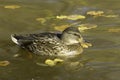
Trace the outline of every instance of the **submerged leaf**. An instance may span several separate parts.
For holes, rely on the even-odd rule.
[[[108,32],[120,32],[120,28],[115,28],[117,29],[108,29]]]
[[[43,24],[47,21],[46,20],[45,18],[36,18],[36,21],[41,22],[39,23]]]
[[[39,66],[49,66],[46,64],[37,62],[36,64]]]
[[[15,58],[20,56],[20,54],[16,54],[12,56],[15,57]]]
[[[70,65],[71,67],[75,67],[78,66],[83,67],[85,65],[78,61],[75,62],[71,62]]]
[[[3,7],[9,9],[14,9],[21,8],[21,6],[17,5],[7,5]]]
[[[111,18],[116,18],[120,16],[118,15],[103,15],[104,17]]]
[[[6,66],[10,64],[10,62],[8,61],[0,61],[0,66]]]

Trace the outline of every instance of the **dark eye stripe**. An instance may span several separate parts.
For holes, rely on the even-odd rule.
[[[80,33],[72,32],[68,32],[68,33],[79,37],[80,38],[81,37]]]
[[[74,35],[80,37],[80,35],[75,33],[74,34]]]

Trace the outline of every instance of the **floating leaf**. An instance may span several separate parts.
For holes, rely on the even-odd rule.
[[[3,7],[9,9],[14,9],[21,8],[21,6],[17,5],[7,5]]]
[[[56,65],[54,61],[50,59],[46,59],[45,61],[45,65],[46,63],[49,67],[50,65],[51,67]]]
[[[85,30],[95,28],[98,26],[95,24],[91,24],[88,23],[84,24],[77,25],[76,23],[76,26],[78,26],[78,29],[83,32]],[[72,26],[68,24],[65,25],[55,26],[54,29],[59,31],[63,31],[64,29],[70,26]],[[71,24],[73,25],[75,24]]]
[[[66,19],[68,17],[64,15],[60,15],[62,16],[56,16],[57,19]]]
[[[60,31],[62,31],[66,28],[70,26],[68,25],[63,25],[59,26],[55,26],[54,29]]]
[[[105,17],[110,18],[115,18],[120,16],[118,15],[102,15]]]
[[[67,19],[72,20],[85,19],[85,16],[81,15],[71,15],[67,17]]]
[[[57,19],[65,19],[72,20],[85,19],[86,17],[82,15],[73,15],[65,16],[67,15],[62,15],[60,16],[56,16]]]
[[[64,60],[57,58],[53,59],[55,60],[47,59],[45,60],[45,64],[47,64],[47,65],[52,67],[58,64],[59,63],[63,63]]]
[[[81,32],[82,31],[89,29],[96,28],[98,26],[96,24],[92,24],[86,23],[88,24],[82,24],[78,26],[78,28]]]
[[[81,43],[81,46],[84,48],[89,48],[87,47],[91,46],[93,45],[91,43],[83,42],[85,43]]]
[[[36,21],[41,22],[39,23],[43,24],[47,21],[46,20],[45,18],[36,18]]]
[[[108,29],[108,32],[120,32],[120,28],[115,28],[117,29]]]
[[[90,11],[86,13],[88,14],[86,15],[89,15],[97,17],[97,16],[101,16],[105,13],[102,11]]]
[[[8,61],[0,61],[0,66],[6,66],[10,64],[10,62]]]
[[[55,60],[54,58],[54,62],[57,64],[58,63],[63,63],[64,60],[57,58]]]
[[[115,18],[120,16],[118,15],[113,15],[115,14],[111,15],[105,15],[103,11],[90,11],[86,13],[88,14],[86,15],[90,15],[96,17],[100,16],[110,18]]]

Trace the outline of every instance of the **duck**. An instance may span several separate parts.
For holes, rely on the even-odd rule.
[[[78,27],[74,27],[70,26],[72,27],[68,27],[60,33],[50,32],[44,32],[29,34],[12,34],[11,37],[12,41],[16,44],[22,48],[27,50],[32,53],[39,55],[57,56],[67,56],[67,57],[71,56],[75,56],[81,54],[83,52],[83,48],[86,47],[91,46],[88,44],[86,44],[85,40],[84,40]]]

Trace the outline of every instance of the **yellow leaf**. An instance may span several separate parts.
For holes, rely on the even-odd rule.
[[[51,67],[56,65],[56,63],[52,60],[50,59],[46,59],[45,61],[45,65],[46,63],[48,66],[52,66]]]
[[[85,19],[86,17],[82,15],[73,15],[65,16],[67,15],[62,15],[60,16],[56,16],[57,19],[65,19],[72,20]]]
[[[91,46],[93,45],[91,43],[83,42],[85,43],[81,43],[81,46],[84,48],[89,48],[87,47]]]
[[[88,14],[86,15],[97,16],[101,16],[105,13],[102,11],[90,11],[86,13]]]
[[[96,24],[92,24],[86,23],[87,24],[82,24],[78,26],[78,28],[81,32],[82,31],[89,29],[96,28],[98,26]]]
[[[14,9],[21,8],[21,6],[17,5],[7,5],[3,7],[9,9]]]
[[[86,17],[82,15],[71,15],[67,17],[67,19],[72,20],[85,19]]]
[[[53,60],[55,61],[53,62],[58,63],[63,63],[64,60],[57,58]]]
[[[6,66],[10,64],[10,62],[8,61],[0,61],[0,66]]]
[[[62,15],[60,16],[56,16],[57,19],[66,19],[68,17],[66,16]]]
[[[59,26],[55,26],[54,29],[60,31],[62,31],[66,28],[70,26],[68,25],[63,25]]]

